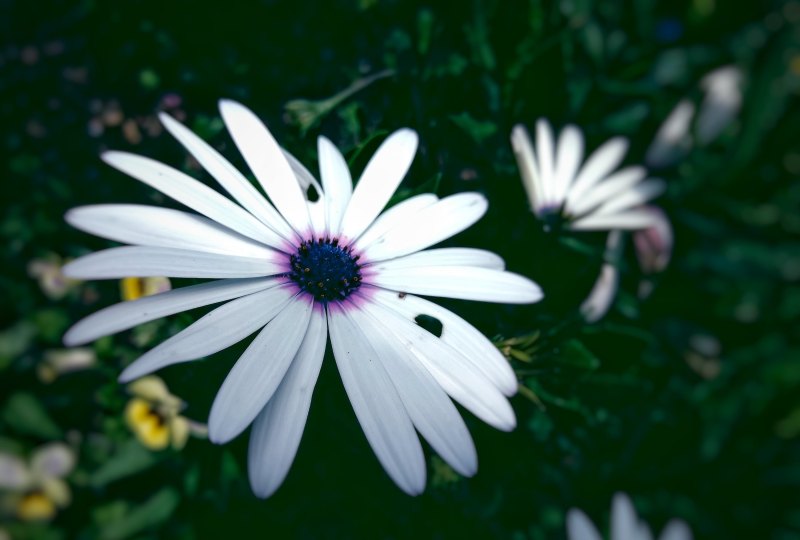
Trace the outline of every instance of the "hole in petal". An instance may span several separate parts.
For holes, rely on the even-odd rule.
[[[314,185],[310,184],[306,191],[306,199],[310,202],[315,202],[319,200],[319,194]]]
[[[442,334],[443,326],[440,320],[432,316],[424,314],[420,314],[414,318],[417,325],[428,331],[437,337],[441,337]]]

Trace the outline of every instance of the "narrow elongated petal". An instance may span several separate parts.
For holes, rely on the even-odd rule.
[[[628,149],[628,140],[618,137],[609,140],[591,154],[580,171],[567,195],[568,201],[573,202],[580,199],[584,193],[607,176],[620,165]]]
[[[70,225],[83,231],[104,238],[124,243],[145,246],[181,249],[259,258],[273,258],[276,252],[260,243],[243,236],[202,216],[166,208],[137,205],[119,204],[103,204],[75,208],[67,212],[65,219]]]
[[[219,106],[222,117],[233,139],[251,170],[277,209],[295,231],[302,235],[308,232],[310,224],[305,198],[297,179],[281,148],[264,125],[252,111],[240,104],[229,100],[221,100]]]
[[[568,540],[602,540],[602,537],[588,517],[582,511],[575,509],[571,509],[567,515],[567,526]]]
[[[179,171],[149,158],[123,152],[111,151],[102,154],[101,158],[108,164],[157,190],[205,216],[245,236],[269,245],[276,245],[280,240],[276,233],[243,209],[222,195],[202,183]]]
[[[512,408],[503,394],[469,361],[456,350],[426,330],[406,319],[402,314],[382,306],[375,305],[375,309],[381,309],[381,319],[396,335],[438,382],[445,392],[467,409],[485,422],[501,430],[508,431],[515,427],[516,422]]]
[[[9,453],[4,452],[0,452],[0,489],[19,491],[26,489],[30,484],[32,479],[30,472],[24,461],[19,457]]]
[[[327,213],[327,226],[331,235],[338,235],[343,217],[351,198],[353,189],[351,175],[345,159],[336,147],[326,137],[318,137],[318,147],[320,174],[325,193],[325,201]]]
[[[120,382],[127,382],[174,364],[198,359],[218,352],[242,340],[266,325],[283,310],[294,294],[290,288],[282,285],[233,300],[213,310],[185,329],[146,353],[126,368],[120,376]]]
[[[124,277],[143,277],[158,276],[196,278],[236,278],[269,276],[286,271],[285,262],[278,259],[254,258],[158,247],[124,246],[104,250],[83,256],[65,265],[62,270],[65,276],[77,279],[120,279]]]
[[[213,443],[222,444],[236,437],[253,421],[273,395],[299,349],[308,328],[313,302],[303,297],[295,297],[258,335],[232,368],[222,385],[213,403],[209,418],[209,438]]]
[[[588,322],[592,323],[601,319],[609,310],[616,295],[619,283],[619,272],[614,262],[621,256],[622,242],[622,234],[618,229],[609,233],[606,246],[605,255],[606,262],[602,265],[599,277],[586,299],[581,305],[580,310]]]
[[[574,230],[606,230],[611,229],[632,230],[636,230],[650,227],[655,225],[658,218],[652,212],[645,208],[638,208],[615,214],[591,214],[575,221],[569,224],[569,227]]]
[[[517,380],[512,368],[496,346],[479,331],[462,318],[448,310],[434,303],[412,295],[401,296],[387,291],[375,291],[374,296],[375,300],[404,316],[409,322],[413,322],[420,315],[427,315],[438,319],[442,325],[440,339],[459,353],[507,396],[515,395],[517,388]]]
[[[644,179],[647,173],[643,167],[636,166],[625,168],[613,174],[587,191],[580,199],[570,201],[566,207],[567,213],[573,216],[579,216],[616,197],[621,195]]]
[[[554,174],[553,189],[553,202],[559,205],[564,201],[575,177],[583,157],[583,149],[584,145],[582,133],[578,128],[572,125],[568,125],[562,130],[558,141]]]
[[[477,456],[473,442],[464,422],[453,403],[431,375],[419,362],[413,353],[404,347],[402,342],[386,325],[381,319],[382,312],[367,304],[363,310],[350,310],[348,314],[362,332],[362,337],[369,342],[393,383],[415,427],[443,459],[460,474],[471,477],[477,470]]]
[[[295,457],[307,419],[313,391],[323,360],[327,338],[327,321],[325,312],[320,309],[314,309],[302,344],[274,395],[255,420],[249,441],[248,462],[249,479],[254,493],[261,498],[269,497],[283,482]]]
[[[283,218],[258,190],[253,186],[247,178],[216,150],[191,131],[168,115],[163,112],[159,114],[159,119],[166,128],[193,156],[201,165],[228,193],[246,209],[263,223],[285,240],[291,242],[294,238],[294,233]],[[273,247],[280,248],[280,243],[268,244]]]
[[[538,302],[543,296],[541,289],[533,282],[522,276],[508,272],[476,267],[443,266],[377,270],[369,279],[370,283],[386,289],[429,296],[436,296],[490,302],[521,304]]]
[[[312,185],[321,198],[325,189],[323,187],[313,175],[295,156],[285,149],[282,149],[283,154],[286,159],[300,186],[302,191],[306,193]]]
[[[545,200],[544,195],[543,181],[539,172],[532,141],[525,127],[521,125],[515,125],[512,131],[511,138],[511,142],[526,193],[532,210],[537,213],[544,204]]]
[[[370,344],[364,339],[357,325],[352,322],[341,307],[329,304],[328,313],[329,331],[334,355],[344,386],[359,422],[369,443],[386,472],[401,489],[411,495],[417,495],[424,490],[426,473],[424,457],[420,443],[408,414],[398,393]]]
[[[401,202],[387,210],[376,219],[373,223],[357,240],[355,244],[358,249],[363,251],[372,243],[390,230],[396,227],[409,222],[418,211],[435,203],[440,199],[432,194],[421,194],[409,198]]]
[[[342,221],[341,231],[344,238],[355,239],[371,224],[388,202],[409,169],[417,149],[418,141],[417,133],[409,129],[402,129],[395,132],[385,140],[368,163],[355,188]]]
[[[488,207],[488,201],[479,193],[462,193],[450,196],[420,210],[410,217],[410,221],[389,230],[369,246],[364,253],[370,261],[378,261],[398,257],[419,251],[447,239],[471,226],[484,215]]]
[[[689,151],[693,144],[693,138],[691,132],[691,126],[695,111],[695,105],[688,98],[679,102],[660,127],[646,153],[645,161],[649,167],[656,168],[666,167],[682,159]]]
[[[322,186],[304,165],[288,151],[283,148],[283,153],[300,185],[303,195],[306,201],[311,226],[314,235],[318,237],[323,236],[327,233],[325,201],[325,194]],[[314,201],[310,196],[312,189],[318,194]]]
[[[542,181],[543,193],[545,204],[552,205],[559,203],[554,198],[556,187],[554,184],[555,177],[554,170],[554,139],[552,129],[549,123],[543,119],[539,119],[536,125],[536,154],[538,158],[538,171]]]
[[[612,538],[620,540],[636,540],[637,536],[638,522],[638,517],[631,501],[624,493],[616,493],[613,499],[612,506],[612,512],[610,522],[610,532]]]
[[[505,263],[501,257],[489,251],[472,248],[440,248],[422,251],[394,259],[379,262],[369,268],[379,270],[409,268],[421,266],[472,266],[504,271]]]
[[[642,205],[663,193],[666,188],[666,184],[659,180],[651,180],[642,182],[625,192],[614,198],[607,201],[597,209],[597,214],[615,214]]]
[[[686,523],[680,520],[674,519],[668,522],[661,535],[659,540],[692,540],[692,534],[690,529]]]
[[[107,307],[88,316],[77,323],[66,332],[63,339],[66,346],[71,347],[84,344],[104,336],[113,334],[156,319],[192,309],[228,300],[256,292],[277,285],[275,278],[250,278],[222,280],[185,287],[128,302],[124,302]]]

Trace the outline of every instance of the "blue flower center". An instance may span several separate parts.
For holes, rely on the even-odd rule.
[[[325,302],[345,299],[361,285],[361,267],[358,263],[359,255],[352,255],[352,246],[342,247],[337,238],[302,241],[297,251],[290,259],[291,267],[288,277],[299,286],[301,290],[311,295],[318,301]]]

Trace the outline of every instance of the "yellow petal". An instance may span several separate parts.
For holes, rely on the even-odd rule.
[[[183,448],[188,440],[190,430],[188,420],[181,416],[177,416],[172,419],[170,426],[172,434],[172,446],[175,450],[179,450]]]
[[[127,386],[128,391],[135,396],[149,400],[157,403],[168,402],[175,398],[170,393],[165,383],[158,377],[153,375],[149,375],[136,380]]]
[[[148,421],[148,418],[151,414],[151,406],[149,402],[140,398],[133,398],[127,403],[124,416],[125,416],[125,420],[130,429],[136,432],[141,424]]]
[[[167,447],[170,441],[170,429],[157,416],[153,415],[148,422],[141,424],[138,432],[135,432],[140,442],[146,447],[153,450],[162,450]]]
[[[55,515],[56,509],[56,505],[44,494],[39,492],[35,492],[24,496],[20,501],[17,507],[17,517],[23,521],[43,521],[51,519]]]
[[[125,277],[120,282],[120,286],[121,296],[124,301],[132,301],[141,298],[144,294],[144,284],[142,278],[136,277]]]

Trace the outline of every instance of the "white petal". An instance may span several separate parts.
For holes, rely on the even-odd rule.
[[[554,140],[552,128],[546,120],[540,118],[536,125],[536,154],[538,157],[538,171],[542,180],[542,184],[544,199],[546,205],[557,205],[561,202],[554,199],[556,187],[555,182],[554,159]]]
[[[338,236],[342,219],[346,210],[353,192],[352,179],[345,159],[336,147],[326,137],[318,137],[318,147],[320,174],[325,191],[325,202],[327,210],[327,219],[328,229],[331,235]]]
[[[4,452],[0,452],[0,489],[15,490],[23,490],[31,483],[31,475],[26,465],[22,459],[17,456]]]
[[[240,104],[229,100],[221,100],[219,106],[222,117],[233,139],[251,170],[277,209],[296,232],[303,236],[307,235],[310,225],[305,198],[297,179],[281,148],[265,126],[252,111]]]
[[[537,214],[540,208],[545,204],[543,182],[538,170],[538,166],[532,142],[528,133],[524,126],[520,125],[515,125],[511,134],[511,143],[515,155],[522,179],[522,182],[527,194],[531,208]]]
[[[344,238],[354,240],[365,231],[386,205],[409,169],[415,155],[418,143],[417,133],[409,129],[401,129],[389,136],[377,150],[368,163],[355,188],[342,221],[341,232]]]
[[[370,245],[364,252],[369,261],[378,261],[401,256],[424,249],[447,239],[471,226],[484,215],[489,204],[483,195],[476,193],[459,193],[445,198],[416,212],[407,222],[400,224],[389,230]]]
[[[239,342],[266,325],[283,310],[294,294],[292,286],[278,286],[263,291],[232,300],[210,312],[177,334],[152,349],[136,360],[123,371],[119,378],[122,383],[127,382],[174,364],[194,360],[211,355]]]
[[[686,523],[680,520],[674,519],[668,522],[661,535],[659,540],[692,540],[692,534],[690,529]]]
[[[505,395],[510,396],[516,393],[518,384],[516,377],[510,365],[496,346],[479,331],[462,318],[448,310],[424,299],[411,295],[400,296],[386,291],[375,291],[374,296],[375,300],[404,316],[408,320],[413,322],[418,315],[427,315],[438,319],[442,326],[440,339],[459,353],[498,388]]]
[[[654,179],[642,182],[625,192],[614,198],[607,201],[596,210],[596,214],[616,214],[644,204],[663,193],[666,189],[666,185],[663,181]]]
[[[302,295],[294,298],[258,335],[232,368],[222,385],[212,405],[208,424],[210,441],[219,444],[225,443],[240,434],[254,419],[270,399],[280,383],[297,352],[307,331],[314,302]]]
[[[575,230],[611,230],[615,229],[628,230],[636,230],[650,227],[656,224],[657,218],[654,213],[645,208],[639,208],[615,214],[590,214],[569,224],[569,228]]]
[[[381,310],[381,319],[402,341],[407,349],[411,351],[436,380],[446,393],[483,421],[501,430],[509,431],[515,427],[516,423],[513,410],[505,397],[469,360],[445,342],[393,310],[377,304],[373,307]]]
[[[324,309],[314,309],[303,341],[284,378],[273,396],[255,420],[250,437],[248,456],[248,474],[253,491],[258,497],[265,498],[273,494],[284,480],[295,457],[307,419],[313,391],[323,359],[327,340],[327,324]]]
[[[567,515],[567,526],[568,540],[602,540],[602,537],[585,513],[577,509],[570,509]]]
[[[648,172],[642,167],[634,166],[622,169],[613,174],[606,179],[587,191],[580,199],[575,199],[570,201],[566,208],[567,213],[573,216],[579,216],[591,210],[601,204],[621,195],[644,179]]]
[[[355,244],[358,250],[362,251],[388,231],[409,222],[412,216],[422,209],[433,204],[439,200],[434,194],[421,194],[409,198],[401,202],[390,208],[380,215],[373,223],[358,239]]]
[[[148,158],[123,152],[109,151],[102,154],[101,158],[108,164],[157,190],[203,215],[245,236],[269,245],[275,245],[279,240],[275,232],[266,226],[246,211],[219,193],[184,173]]]
[[[117,204],[103,204],[75,208],[68,211],[64,219],[74,227],[94,235],[123,243],[155,247],[175,248],[260,258],[272,258],[276,251],[222,226],[202,216],[166,208],[137,205]]]
[[[564,201],[571,185],[575,177],[583,156],[584,143],[581,131],[576,127],[572,125],[568,125],[562,131],[559,138],[556,157],[553,187],[553,202],[559,205]]]
[[[638,525],[638,517],[631,501],[628,496],[622,493],[616,493],[613,499],[612,506],[612,513],[610,521],[610,529],[611,537],[617,540],[636,540]]]
[[[597,183],[601,181],[617,168],[622,161],[628,149],[628,141],[620,137],[609,140],[591,154],[581,169],[567,195],[568,202],[573,202],[580,199],[584,193]]]
[[[166,128],[194,157],[201,165],[232,197],[257,218],[286,241],[293,241],[295,234],[283,218],[258,190],[253,186],[247,178],[216,150],[191,131],[168,115],[162,112],[158,117]],[[274,247],[280,247],[280,240],[273,244],[268,244]]]
[[[92,314],[78,322],[67,331],[63,339],[65,346],[72,347],[85,344],[98,338],[125,330],[146,322],[177,313],[243,296],[274,286],[278,282],[273,278],[251,278],[215,281],[176,289],[155,295],[113,305]]]
[[[58,442],[52,442],[44,445],[37,449],[31,458],[31,470],[35,476],[40,479],[49,478],[60,478],[65,476],[71,472],[74,468],[76,463],[76,456],[72,449],[64,443]]]
[[[326,213],[325,203],[323,199],[319,199],[313,202],[309,201],[307,205],[313,236],[318,238],[327,236]]]
[[[329,303],[328,310],[329,332],[335,359],[344,386],[359,422],[369,443],[386,472],[401,489],[411,495],[418,495],[424,490],[426,473],[424,455],[413,425],[395,388],[373,349],[364,339],[357,325],[350,320],[341,306]]]
[[[285,149],[282,149],[283,154],[289,164],[291,169],[300,185],[301,189],[306,194],[310,186],[314,187],[321,198],[324,190],[322,186],[306,167],[295,156]],[[307,196],[305,200],[309,200]]]
[[[375,269],[393,269],[408,268],[420,266],[472,266],[500,270],[505,270],[505,263],[501,257],[489,251],[472,248],[438,248],[414,253],[398,258],[380,262],[368,268]]]
[[[422,267],[398,269],[376,270],[375,274],[365,278],[365,282],[396,291],[424,295],[490,302],[520,304],[535,303],[543,298],[542,290],[532,281],[522,276],[513,273],[482,268],[470,267],[438,266],[440,267]]]
[[[144,277],[157,276],[197,278],[236,278],[268,276],[286,271],[286,262],[278,257],[272,259],[244,257],[158,247],[122,246],[95,252],[81,257],[65,265],[62,270],[65,276],[77,279],[120,279],[124,277]]]
[[[656,168],[670,165],[676,162],[686,155],[691,148],[693,141],[690,131],[695,112],[695,106],[689,99],[683,99],[672,111],[660,127],[646,153],[645,161],[648,166]]]
[[[369,342],[393,383],[415,427],[443,459],[461,475],[472,476],[477,470],[477,456],[474,444],[465,424],[453,403],[431,375],[419,362],[413,353],[404,347],[403,343],[381,320],[381,311],[366,303],[363,311],[357,309],[349,310],[348,314],[362,332],[362,337]]]
[[[603,263],[601,270],[600,275],[586,299],[581,305],[580,310],[587,322],[592,323],[596,322],[602,318],[606,314],[613,303],[619,284],[619,272],[616,266],[610,263]],[[609,236],[609,242],[613,239],[617,242],[620,236],[620,231],[612,231]]]

